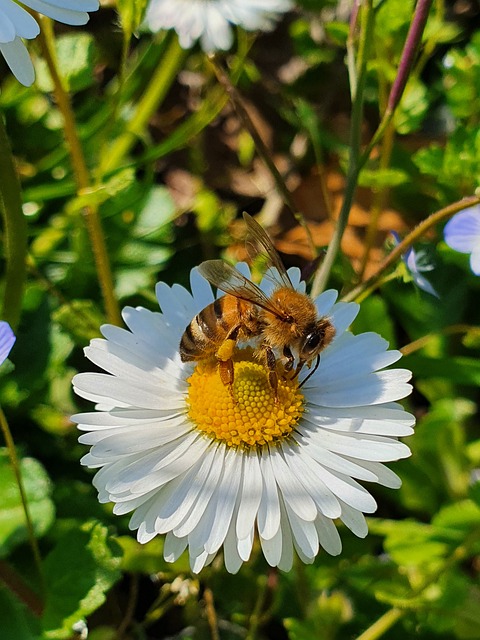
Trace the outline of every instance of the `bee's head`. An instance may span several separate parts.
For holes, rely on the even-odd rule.
[[[335,329],[330,321],[326,318],[322,318],[313,325],[307,328],[299,348],[299,361],[309,363],[332,341],[335,335]]]

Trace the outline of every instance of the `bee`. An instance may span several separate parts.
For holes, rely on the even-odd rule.
[[[305,383],[318,367],[321,353],[331,342],[335,335],[335,329],[329,318],[319,316],[313,300],[306,294],[296,291],[278,254],[265,230],[247,213],[242,214],[248,229],[247,242],[254,247],[255,254],[263,256],[275,285],[273,293],[269,296],[232,266],[221,260],[208,260],[199,265],[199,272],[206,280],[226,294],[207,306],[194,317],[183,333],[180,344],[180,354],[182,362],[202,360],[215,357],[218,363],[221,380],[233,396],[234,368],[232,359],[238,342],[258,338],[258,345],[255,350],[255,357],[264,364],[268,372],[268,380],[277,401],[278,378],[277,355],[282,363],[284,375],[297,377],[305,364],[309,368],[316,358],[315,367],[301,383]]]

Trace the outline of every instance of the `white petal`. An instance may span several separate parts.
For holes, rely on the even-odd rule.
[[[364,538],[368,533],[368,526],[364,515],[357,509],[347,504],[342,502],[342,511],[341,520],[357,537]]]
[[[278,532],[280,524],[280,509],[278,491],[273,470],[271,464],[269,453],[262,449],[260,460],[259,458],[262,475],[263,485],[262,495],[257,518],[259,534],[265,540],[271,539]]]
[[[187,547],[188,541],[188,537],[180,538],[176,537],[173,533],[168,533],[166,536],[164,546],[164,557],[167,562],[174,562],[180,557]]]
[[[236,526],[236,534],[240,540],[244,539],[250,534],[257,515],[261,499],[262,491],[262,477],[257,452],[245,453],[243,463],[243,482],[240,490],[241,496]]]
[[[326,552],[333,556],[339,555],[341,553],[342,547],[340,536],[337,529],[332,521],[319,514],[315,522],[321,546],[325,549]]]
[[[12,42],[4,43],[0,43],[0,51],[9,67],[19,82],[25,86],[29,86],[34,82],[35,76],[34,68],[26,48],[20,37],[16,37]]]
[[[281,492],[283,500],[287,506],[291,510],[304,520],[314,521],[317,511],[316,505],[301,483],[282,457],[280,449],[270,449],[270,459],[276,482]]]

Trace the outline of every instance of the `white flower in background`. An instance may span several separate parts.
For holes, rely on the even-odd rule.
[[[8,323],[4,321],[0,321],[0,366],[6,360],[15,342],[16,338],[13,331]]]
[[[102,503],[113,502],[116,515],[131,513],[130,527],[144,544],[159,534],[166,534],[164,553],[166,561],[174,561],[188,548],[192,571],[199,572],[222,548],[227,571],[235,573],[250,556],[255,539],[259,539],[267,563],[289,571],[295,551],[304,562],[311,564],[322,546],[332,556],[341,553],[341,538],[333,521],[339,518],[356,536],[366,537],[367,525],[363,514],[376,511],[376,500],[357,480],[398,488],[401,480],[382,463],[408,457],[411,451],[397,437],[411,435],[414,418],[395,402],[411,393],[410,372],[403,369],[382,370],[401,358],[376,332],[353,335],[347,330],[359,310],[355,303],[336,303],[337,293],[329,289],[316,300],[319,315],[329,317],[337,332],[334,340],[322,353],[319,368],[301,388],[296,380],[280,379],[276,403],[265,368],[252,358],[248,348],[239,349],[235,357],[234,400],[221,382],[215,362],[182,363],[178,346],[184,330],[194,316],[215,299],[210,286],[194,268],[191,274],[191,294],[179,285],[158,284],[156,291],[162,313],[127,307],[122,314],[129,330],[107,325],[101,329],[105,339],[94,339],[86,350],[87,358],[108,373],[78,373],[73,382],[76,393],[97,403],[96,411],[79,414],[72,418],[84,432],[79,441],[92,447],[81,463],[98,471],[93,481]],[[298,268],[288,270],[295,288],[305,291]],[[260,286],[267,292],[273,285],[266,277]]]
[[[33,39],[38,35],[40,30],[37,21],[23,8],[13,0],[0,0],[0,52],[4,57],[11,70],[20,82],[27,86],[32,84],[35,76],[33,66],[26,48],[22,39]],[[83,25],[89,20],[88,12],[97,10],[99,6],[99,0],[22,0],[23,5],[46,16],[63,23],[71,25]]]
[[[456,214],[446,225],[444,229],[444,238],[446,243],[453,249],[462,253],[466,253],[470,254],[470,266],[472,271],[476,276],[480,275],[480,206],[476,205]]]
[[[231,25],[236,25],[248,30],[259,30],[267,31],[272,29],[280,14],[292,8],[291,0],[150,0],[146,13],[145,24],[151,31],[156,32],[162,29],[175,29],[178,35],[180,44],[185,49],[191,48],[199,38],[202,49],[206,52],[212,52],[216,50],[227,50],[233,45],[233,37]]]

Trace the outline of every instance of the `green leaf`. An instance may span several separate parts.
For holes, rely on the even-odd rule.
[[[419,129],[429,108],[428,92],[424,84],[418,80],[410,79],[406,87],[400,103],[394,115],[394,121],[396,129],[400,134],[405,135],[413,132]]]
[[[164,227],[172,220],[176,212],[175,204],[167,188],[163,186],[157,186],[152,188],[136,220],[133,231],[134,238],[148,238],[149,240],[162,239],[165,233]]]
[[[61,306],[52,313],[52,319],[60,325],[74,340],[76,344],[83,346],[87,345],[91,339],[100,337],[99,327],[105,322],[105,318],[92,300],[73,300]]]
[[[122,536],[115,539],[123,550],[122,565],[122,570],[130,572],[140,572],[146,574],[152,574],[165,569],[165,561],[163,558],[163,552],[164,542],[163,538],[156,537],[147,544],[141,544],[130,536]]]
[[[403,362],[404,366],[412,370],[418,378],[444,378],[458,384],[480,386],[480,360],[466,357],[457,357],[431,358],[423,355],[413,354],[404,358]]]
[[[17,600],[13,596],[9,591],[0,584],[0,607],[1,637],[5,640],[39,640],[39,635],[38,622],[34,617],[30,611]]]
[[[471,586],[468,591],[467,596],[461,605],[455,610],[454,621],[454,628],[456,637],[462,640],[477,640],[480,636],[480,589],[476,586]]]
[[[47,587],[46,602],[42,623],[45,638],[49,640],[70,638],[72,634],[72,627],[75,623],[100,607],[105,600],[105,594],[120,577],[121,548],[109,537],[107,528],[99,523],[87,523],[79,529],[70,531],[61,537],[53,550],[47,557],[44,563],[45,578]]]
[[[94,39],[90,34],[84,32],[67,34],[59,37],[56,41],[56,52],[60,74],[66,85],[67,90],[74,93],[90,87],[94,81],[93,72],[96,53]],[[37,66],[37,75],[36,84],[43,92],[53,92],[54,85],[44,60],[40,60]]]
[[[6,449],[0,449],[0,493],[2,497],[2,507],[0,511],[0,557],[5,557],[12,549],[29,539],[25,519],[25,515],[20,494],[13,470]],[[32,520],[34,531],[37,537],[43,536],[50,527],[54,519],[54,505],[50,498],[51,488],[50,480],[43,466],[36,460],[32,458],[23,458],[20,462],[20,469],[27,499],[30,516]]]
[[[399,169],[390,168],[388,169],[369,169],[367,168],[362,170],[359,179],[359,185],[365,187],[369,187],[373,189],[382,189],[388,187],[393,187],[404,184],[410,180],[409,176],[406,172]]]
[[[117,5],[118,10],[121,20],[124,33],[129,36],[138,29],[143,19],[144,12],[147,4],[147,0],[118,0]]]
[[[412,521],[395,521],[373,520],[369,528],[372,532],[386,535],[384,546],[386,550],[397,564],[405,566],[413,566],[432,562],[443,558],[448,554],[450,547],[448,539],[443,539],[440,531],[429,525]]]

